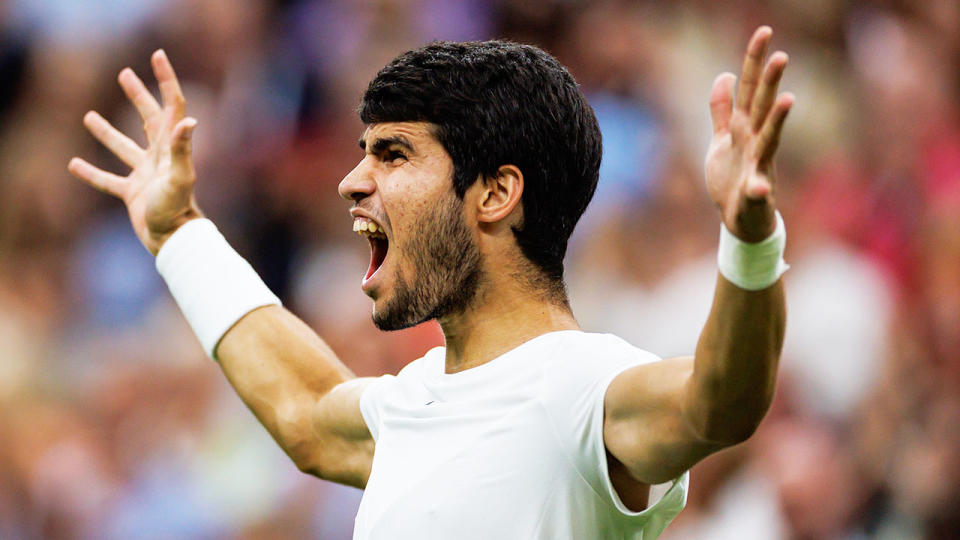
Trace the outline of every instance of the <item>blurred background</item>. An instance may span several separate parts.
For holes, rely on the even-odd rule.
[[[299,474],[242,404],[195,340],[131,231],[122,205],[69,177],[65,165],[76,154],[114,171],[125,170],[81,128],[82,113],[95,108],[127,133],[139,133],[140,122],[114,79],[129,64],[150,84],[149,54],[163,46],[179,72],[192,115],[200,120],[195,139],[200,205],[292,310],[307,320],[360,376],[393,372],[442,340],[435,324],[390,334],[375,331],[359,284],[369,258],[367,243],[356,238],[336,185],[362,156],[355,142],[363,129],[354,112],[367,81],[396,54],[435,39],[507,38],[543,46],[569,67],[591,100],[603,129],[605,153],[598,193],[571,242],[567,274],[574,309],[585,329],[612,332],[663,356],[690,354],[707,313],[714,283],[718,220],[702,185],[702,162],[711,131],[707,99],[713,77],[722,70],[738,72],[745,42],[758,24],[775,28],[773,46],[792,55],[782,86],[798,95],[778,155],[778,202],[790,230],[788,287],[789,321],[777,399],[758,433],[748,443],[709,458],[694,469],[688,506],[664,536],[668,539],[943,539],[960,537],[960,32],[960,4],[954,0],[651,2],[560,0],[369,0],[0,0],[0,538],[349,538],[360,492]]]

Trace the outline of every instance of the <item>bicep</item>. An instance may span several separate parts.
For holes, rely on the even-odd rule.
[[[609,385],[604,398],[604,442],[611,455],[624,464],[636,480],[650,484],[662,483],[677,477],[709,454],[720,449],[719,445],[703,440],[684,417],[684,405],[693,368],[693,357],[683,357],[635,366],[618,375]]]
[[[360,395],[372,379],[357,379],[317,334],[289,311],[277,306],[267,306],[249,312],[228,331],[217,348],[219,363],[234,388],[299,469],[332,481],[358,486],[364,485],[372,462],[373,443],[360,412]]]
[[[362,414],[360,402],[363,393],[376,378],[355,378],[340,384],[317,401],[312,415],[313,425],[317,436],[316,455],[308,471],[324,479],[363,488],[369,476],[372,464],[374,448],[374,440]]]

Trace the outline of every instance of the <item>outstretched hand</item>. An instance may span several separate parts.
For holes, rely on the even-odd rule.
[[[777,94],[778,85],[788,60],[786,53],[778,50],[763,64],[773,31],[768,26],[762,26],[755,31],[748,45],[735,97],[733,88],[738,79],[731,73],[722,73],[714,81],[710,97],[710,106],[714,133],[706,158],[705,167],[707,188],[712,200],[719,208],[723,222],[734,235],[747,242],[757,242],[769,236],[775,228],[774,188],[775,184],[774,157],[786,117],[795,99],[791,93]]]
[[[120,85],[141,116],[149,146],[145,149],[116,129],[96,111],[87,112],[82,122],[95,138],[133,170],[124,177],[102,170],[77,157],[70,161],[68,169],[72,174],[96,188],[121,199],[126,206],[135,232],[146,248],[155,255],[166,240],[178,227],[187,221],[201,216],[194,197],[195,174],[191,154],[191,137],[197,122],[194,118],[185,117],[186,102],[172,66],[164,51],[158,50],[152,55],[151,62],[158,83],[163,104],[158,103],[130,67],[122,70],[118,77]]]

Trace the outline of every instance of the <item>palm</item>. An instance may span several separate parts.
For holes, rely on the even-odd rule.
[[[772,32],[768,27],[762,27],[754,33],[748,47],[734,103],[733,90],[736,77],[728,73],[721,74],[714,83],[710,99],[714,131],[705,162],[705,174],[708,193],[720,211],[723,222],[734,234],[746,241],[759,241],[771,233],[775,223],[773,202],[774,170],[773,159],[784,121],[794,99],[790,93],[776,95],[778,84],[787,62],[786,53],[774,52],[764,68],[763,61]]]
[[[99,169],[79,158],[74,158],[69,165],[70,172],[93,186],[123,200],[127,208],[134,230],[147,249],[156,254],[168,236],[187,220],[200,216],[193,194],[194,172],[191,155],[190,138],[197,121],[185,117],[185,101],[171,65],[163,52],[159,50],[152,58],[153,67],[159,83],[163,102],[162,108],[131,69],[124,69],[119,76],[120,84],[141,115],[148,141],[148,148],[144,149],[118,131],[97,113],[90,111],[84,118],[84,123],[94,136],[133,170],[125,178]]]
[[[175,177],[172,170],[172,158],[168,143],[154,145],[147,154],[152,154],[139,165],[129,176],[131,188],[126,200],[132,223],[141,225],[144,229],[138,232],[138,236],[150,235],[157,236],[168,234],[178,225],[177,219],[185,210],[195,207],[192,187],[182,179]]]

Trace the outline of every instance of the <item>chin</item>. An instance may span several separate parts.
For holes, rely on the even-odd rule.
[[[398,306],[395,302],[391,302],[386,298],[380,298],[379,300],[375,300],[372,311],[371,316],[373,324],[381,331],[395,331],[410,328],[429,319],[429,317],[422,317],[418,318],[408,311],[407,306]]]
[[[390,305],[388,299],[377,291],[370,291],[366,293],[373,301],[371,312],[371,317],[374,324],[379,330],[388,330],[391,328],[385,328],[384,322],[391,318],[388,312]]]

